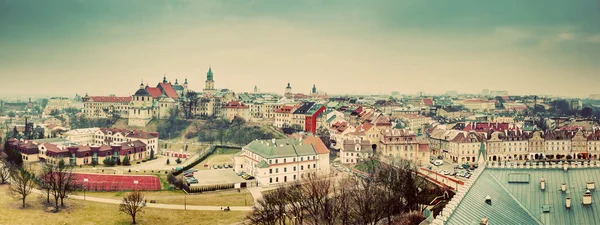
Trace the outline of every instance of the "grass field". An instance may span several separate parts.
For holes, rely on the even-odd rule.
[[[191,205],[218,206],[251,206],[253,202],[252,194],[246,189],[241,189],[239,193],[237,190],[228,190],[196,194],[190,194],[185,197],[186,204]],[[157,203],[166,204],[184,204],[184,193],[181,191],[159,191],[155,192],[144,192],[144,194],[148,200],[156,200]],[[128,192],[86,192],[86,196],[90,196],[111,199],[121,199]],[[79,195],[83,195],[83,193],[79,193]]]
[[[27,200],[28,206],[24,209],[20,209],[20,202],[6,195],[7,185],[0,185],[0,207],[3,211],[0,214],[0,224],[33,224],[37,225],[56,224],[130,224],[131,219],[128,215],[118,212],[118,205],[112,204],[78,200],[73,200],[67,199],[65,202],[66,208],[57,213],[46,212],[49,206],[44,204],[45,198],[38,194],[31,195]],[[228,212],[218,211],[210,211],[174,210],[150,208],[144,208],[142,213],[136,217],[138,224],[166,224],[170,225],[207,224],[231,224],[243,221],[247,212],[242,212],[232,211]]]
[[[379,161],[377,160],[373,160],[375,161],[368,161],[362,162],[356,165],[354,168],[360,171],[364,172],[368,172],[379,166]]]

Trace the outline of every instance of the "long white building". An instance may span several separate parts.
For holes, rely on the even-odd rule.
[[[283,184],[315,175],[327,175],[330,173],[329,158],[329,150],[318,137],[309,136],[303,139],[286,139],[256,140],[243,147],[242,151],[234,156],[234,168],[236,172],[245,172],[255,177],[260,186],[267,186]]]

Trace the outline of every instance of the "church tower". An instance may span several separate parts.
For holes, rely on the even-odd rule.
[[[212,68],[209,65],[209,69],[207,73],[207,78],[205,82],[205,87],[204,91],[205,93],[209,93],[211,94],[215,92],[213,76]]]
[[[184,91],[187,92],[188,86],[188,82],[186,77],[185,80],[185,81],[183,85]]]
[[[254,93],[258,93],[259,92],[257,86],[255,86],[254,89]]]
[[[312,92],[310,92],[314,95],[318,94],[317,93],[316,85],[314,84],[313,83]]]
[[[285,90],[285,97],[287,98],[291,98],[292,96],[292,91],[290,83],[288,81],[288,84]]]

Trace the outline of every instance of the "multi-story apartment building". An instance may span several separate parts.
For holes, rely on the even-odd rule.
[[[503,133],[501,132],[493,132],[489,135],[489,139],[487,141],[487,150],[486,148],[487,153],[488,161],[499,161],[504,158],[504,150],[505,150],[503,146],[502,140],[499,135]]]
[[[544,137],[544,132],[542,131],[535,131],[530,134],[528,141],[529,147],[529,159],[535,159],[536,157],[535,158],[536,154],[538,157],[536,158],[540,158],[540,156],[541,156],[545,157],[546,147],[545,148],[546,144]]]
[[[83,108],[83,115],[89,118],[105,118],[109,117],[114,113],[120,115],[121,118],[127,118],[129,115],[129,104],[131,101],[131,97],[102,96],[88,96],[86,93],[86,96],[82,98],[84,107]]]
[[[527,135],[520,130],[505,130],[505,132],[499,136],[501,137],[503,148],[503,159],[508,160],[527,160],[529,157],[529,152],[528,148],[529,144]]]
[[[591,158],[596,159],[598,159],[598,157],[600,153],[600,130],[594,129],[593,129],[587,138],[588,143],[587,144],[588,152]]]
[[[158,154],[158,144],[159,134],[156,132],[146,132],[142,131],[130,130],[111,128],[100,128],[94,135],[94,142],[89,145],[93,145],[91,146],[110,145],[119,144],[129,142],[140,141],[144,143],[147,147],[148,154],[152,151],[154,151],[155,155]]]
[[[578,159],[583,158],[587,158],[589,157],[587,147],[587,142],[588,136],[583,133],[585,132],[580,129],[575,132],[568,132],[572,134],[571,143],[571,150],[574,158]]]
[[[274,114],[275,114],[274,118],[274,126],[280,128],[290,127],[292,123],[292,113],[296,110],[296,106],[283,106],[278,109]]]
[[[434,121],[429,117],[424,116],[417,114],[405,114],[398,116],[398,118],[406,123],[408,128],[413,131],[416,132],[423,130],[424,125],[432,123]]]
[[[569,158],[567,155],[571,155],[571,157],[574,157],[571,150],[572,145],[571,140],[572,136],[569,132],[561,131],[549,131],[544,134],[545,144],[545,154],[542,156],[535,157],[535,154],[533,159],[543,159],[544,157],[550,156],[550,158],[559,159]]]
[[[358,138],[360,137],[354,137],[356,138],[347,139],[343,141],[343,145],[340,151],[340,162],[344,164],[355,164],[364,160],[365,160],[374,155],[373,146],[369,140]]]
[[[329,152],[319,138],[313,137],[308,137],[303,140],[297,139],[286,139],[256,140],[243,147],[241,152],[235,155],[234,160],[234,170],[237,172],[245,172],[255,177],[259,186],[267,186],[287,183],[310,176],[319,175],[326,175],[330,173],[329,168]]]
[[[65,138],[71,142],[80,145],[89,145],[94,143],[95,139],[95,133],[101,128],[85,128],[81,129],[78,129],[70,130],[66,132],[63,134],[64,138]]]
[[[475,163],[477,158],[480,145],[484,138],[484,136],[475,132],[460,132],[450,141],[449,145],[449,155],[453,162],[464,163]]]
[[[248,120],[251,118],[250,111],[249,107],[245,104],[241,102],[236,101],[232,101],[222,106],[222,118],[224,118],[230,121],[237,117],[242,118],[246,120]]]
[[[418,141],[415,133],[407,130],[391,129],[381,130],[381,134],[379,143],[382,154],[382,156],[387,156],[409,160],[413,161],[418,165],[422,165],[429,161],[430,157],[429,148],[429,143],[423,142]]]
[[[77,145],[56,143],[29,141],[20,141],[12,138],[9,142],[9,146],[17,150],[22,154],[24,161],[30,162],[43,161],[52,164],[57,164],[60,160],[64,160],[67,164],[76,165],[100,164],[106,157],[111,157],[115,160],[122,160],[127,156],[130,161],[137,161],[145,159],[149,157],[149,151],[146,144],[139,140],[126,142],[110,145],[105,144],[96,146],[84,145]]]

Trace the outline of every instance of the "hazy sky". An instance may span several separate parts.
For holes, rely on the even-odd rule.
[[[172,83],[177,77],[181,83],[186,76],[193,90],[203,89],[208,66],[212,65],[216,87],[251,92],[255,84],[263,91],[282,93],[289,80],[294,92],[309,92],[314,83],[320,91],[331,93],[388,93],[392,91],[413,94],[421,90],[431,93],[443,93],[448,90],[463,92],[480,92],[482,88],[507,90],[511,94],[544,94],[582,96],[600,92],[600,1],[596,0],[291,0],[210,0],[203,1],[96,0],[50,1],[0,0],[0,95],[19,93],[42,93],[103,95],[107,94],[128,95],[136,92],[141,79],[153,86],[161,81],[164,73]]]

